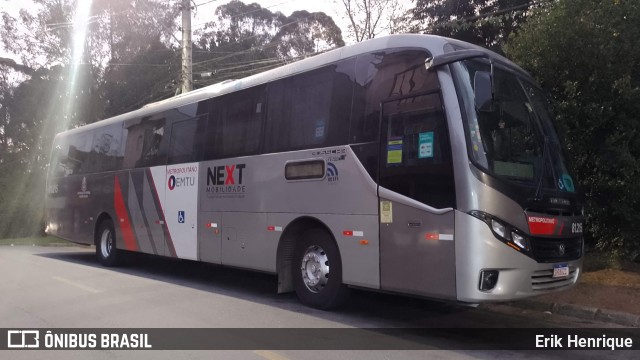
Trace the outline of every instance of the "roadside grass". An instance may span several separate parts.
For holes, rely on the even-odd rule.
[[[53,236],[46,236],[44,237],[30,237],[18,238],[0,239],[0,246],[74,246],[75,244],[60,238]]]
[[[640,289],[640,264],[629,261],[622,262],[612,266],[605,255],[597,253],[586,253],[584,261],[584,270],[580,282],[587,284],[616,286]]]

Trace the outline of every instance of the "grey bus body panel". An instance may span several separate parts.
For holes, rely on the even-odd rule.
[[[432,211],[423,209],[425,205],[415,207],[412,201],[381,187],[381,203],[390,202],[384,205],[390,207],[390,214],[381,214],[381,218],[386,216],[385,222],[380,224],[380,245],[381,289],[386,290],[452,300],[456,299],[454,228],[454,220],[453,209],[445,209],[441,211]]]
[[[198,227],[199,227],[198,248],[199,260],[202,261],[217,264],[222,264],[222,259],[221,249],[222,237],[221,229],[222,225],[222,213],[214,211],[199,211],[199,222]]]
[[[316,219],[330,230],[344,259],[350,259],[343,262],[343,281],[347,284],[375,288],[379,287],[379,259],[377,197],[375,184],[359,162],[349,146],[336,147],[211,161],[200,163],[199,186],[200,209],[199,214],[201,234],[199,247],[201,260],[263,271],[276,272],[276,253],[281,236],[288,225],[297,219],[304,216]],[[288,162],[307,159],[321,159],[327,164],[332,164],[336,172],[316,179],[290,180],[285,179],[285,166]],[[368,245],[360,245],[359,240],[368,240]]]

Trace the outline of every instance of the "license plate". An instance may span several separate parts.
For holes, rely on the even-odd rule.
[[[569,268],[567,264],[554,264],[553,275],[552,277],[555,278],[564,277],[569,276]]]

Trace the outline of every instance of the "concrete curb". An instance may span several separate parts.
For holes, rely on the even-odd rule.
[[[509,303],[509,305],[524,309],[542,312],[550,312],[555,314],[589,320],[593,320],[621,325],[631,327],[640,327],[640,315],[631,314],[612,310],[587,307],[573,304],[557,303],[551,303],[533,300],[523,300]]]

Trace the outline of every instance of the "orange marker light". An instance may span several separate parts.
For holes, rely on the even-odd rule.
[[[507,245],[518,251],[521,251],[521,249],[517,246],[513,244],[508,242]]]
[[[369,243],[369,241],[364,239],[362,240],[360,240],[359,243],[361,245],[368,245]]]

